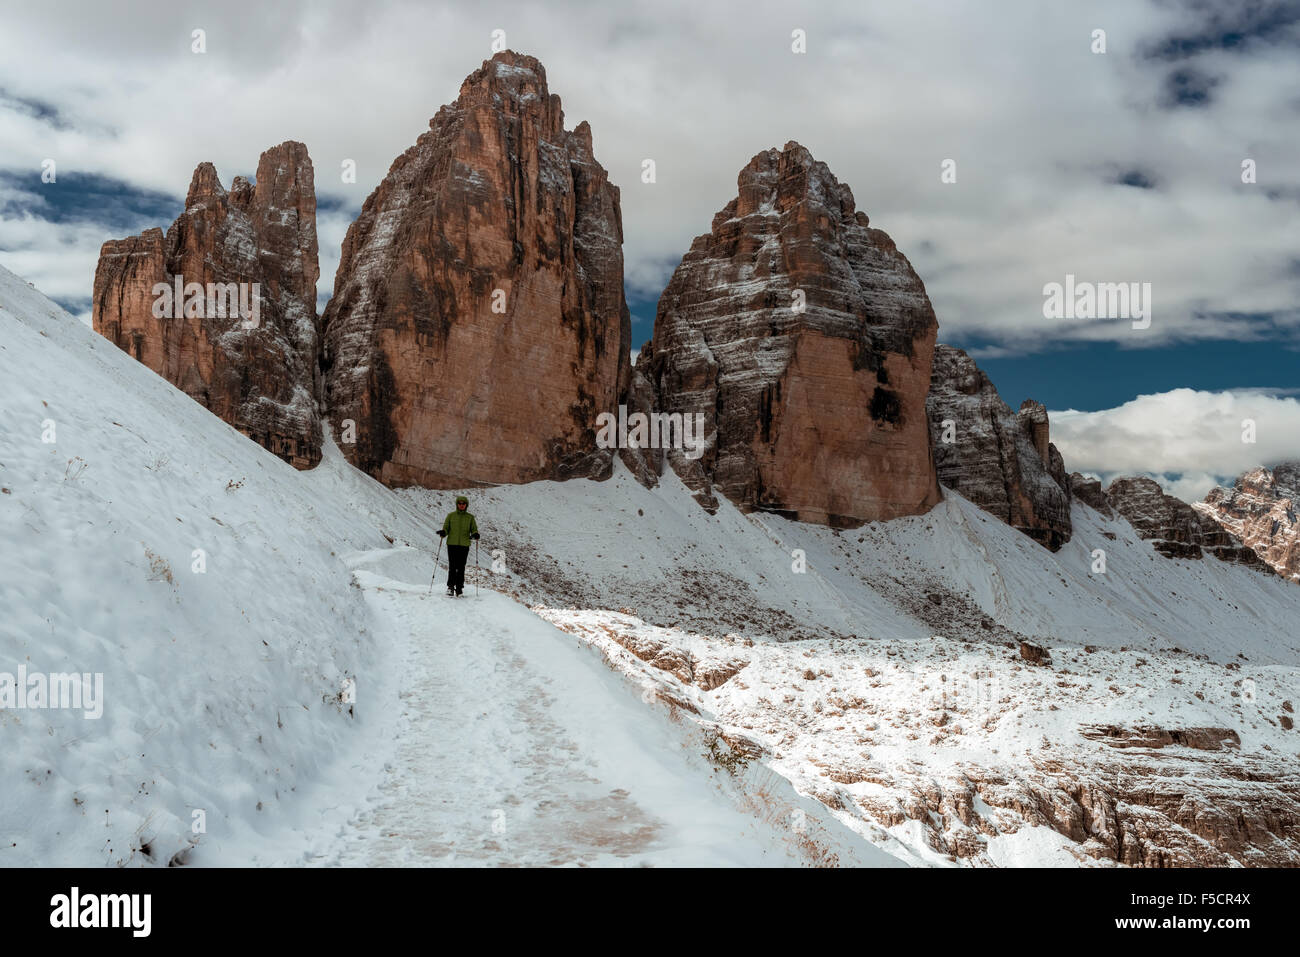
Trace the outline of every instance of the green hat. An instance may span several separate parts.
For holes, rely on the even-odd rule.
[[[464,503],[464,504],[468,505],[468,499],[465,495],[461,495],[456,497],[456,504]]]

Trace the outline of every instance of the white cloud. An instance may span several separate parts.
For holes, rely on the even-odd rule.
[[[335,278],[341,257],[341,246],[347,231],[355,217],[349,213],[331,210],[327,212],[319,212],[317,218],[317,227],[320,267],[320,278],[318,284],[318,293],[322,296],[332,291]]]
[[[1166,493],[1190,503],[1202,500],[1210,490],[1219,485],[1230,485],[1236,476],[1216,476],[1205,473],[1198,473],[1180,476],[1175,479],[1161,476],[1151,476],[1159,480]]]
[[[94,273],[104,236],[101,229],[88,223],[58,224],[27,215],[20,217],[0,218],[0,261],[6,268],[25,279],[47,296],[66,302],[88,301],[92,295]]]
[[[1052,440],[1061,452],[1068,470],[1096,474],[1107,483],[1118,475],[1147,475],[1160,481],[1169,493],[1193,502],[1210,489],[1258,465],[1300,459],[1300,399],[1253,390],[1214,392],[1178,389],[1163,393],[1140,396],[1116,408],[1093,412],[1065,411],[1049,412]],[[1245,420],[1254,421],[1255,442],[1243,442]]]

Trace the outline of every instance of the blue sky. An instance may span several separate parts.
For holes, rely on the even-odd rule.
[[[1180,387],[1211,391],[1261,389],[1277,394],[1300,392],[1300,353],[1295,346],[1225,341],[1174,344],[1148,349],[1124,348],[1113,343],[1088,343],[1028,356],[982,359],[978,361],[1007,401],[1016,406],[1025,398],[1034,398],[1055,409],[1094,411],[1112,407],[1141,394],[1166,392]],[[970,345],[956,340],[958,347]]]
[[[650,336],[657,297],[690,242],[735,194],[737,172],[759,151],[797,139],[853,189],[859,207],[896,241],[926,283],[940,321],[940,340],[971,350],[1012,406],[1029,396],[1047,404],[1068,465],[1104,475],[1142,460],[1150,473],[1205,485],[1266,459],[1300,455],[1300,92],[1300,1],[1106,0],[1085,5],[1022,0],[999,2],[664,2],[626,6],[555,0],[549,4],[374,1],[363,10],[345,3],[143,2],[122,5],[52,0],[8,9],[0,50],[0,261],[76,313],[86,316],[99,244],[174,219],[197,163],[214,161],[224,183],[253,172],[261,150],[290,138],[306,142],[317,168],[323,305],[348,223],[388,168],[487,55],[493,30],[504,30],[509,47],[540,57],[570,126],[591,121],[596,155],[622,190],[626,279],[637,347]],[[1068,274],[1093,282],[1151,282],[1153,325],[1141,333],[1114,319],[1055,321],[1042,317],[1043,286]],[[1210,407],[1259,417],[1269,441],[1251,449],[1204,425]],[[1125,423],[1074,437],[1070,409]],[[338,172],[345,159],[357,163],[357,183],[344,183]],[[790,50],[794,29],[806,32],[807,53]],[[56,161],[57,182],[41,182],[42,163]],[[655,183],[640,178],[647,157],[657,162]],[[940,167],[953,160],[957,181],[941,183]],[[205,30],[205,53],[192,51],[195,29]],[[1255,183],[1241,181],[1246,159],[1256,167]],[[1106,52],[1094,52],[1098,30],[1105,30]]]

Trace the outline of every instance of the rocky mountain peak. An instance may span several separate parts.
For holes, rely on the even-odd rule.
[[[1232,488],[1215,487],[1203,500],[1193,506],[1201,517],[1240,539],[1281,575],[1291,580],[1300,581],[1300,462],[1283,462],[1271,468],[1259,467],[1248,471],[1236,479]]]
[[[1275,493],[1282,497],[1290,498],[1293,503],[1300,503],[1300,461],[1281,462],[1272,469],[1272,481]]]
[[[1281,499],[1285,498],[1300,502],[1300,462],[1283,462],[1271,468],[1265,467],[1258,467],[1245,472],[1234,481],[1233,489],[1229,490],[1220,488],[1213,490],[1210,494],[1230,495],[1235,492]]]
[[[517,95],[531,94],[544,97],[548,95],[546,72],[542,63],[534,57],[508,49],[499,52],[483,62],[479,68],[467,76],[460,87],[459,96],[463,100],[477,90],[488,92],[507,92]]]
[[[700,417],[706,439],[698,458],[670,448],[666,458],[707,508],[715,506],[715,488],[743,508],[774,511],[804,520],[842,526],[926,511],[939,499],[924,409],[937,322],[920,278],[885,233],[869,228],[854,207],[851,191],[798,143],[757,153],[738,175],[738,195],[713,217],[710,232],[697,237],[660,298],[652,343],[638,362],[664,413]]]
[[[442,108],[430,122],[431,129],[445,124],[454,116],[485,111],[489,114],[508,117],[531,116],[544,138],[561,140],[565,137],[563,112],[559,96],[549,92],[545,68],[533,57],[508,50],[496,53],[463,81],[456,101]]]
[[[185,205],[187,211],[197,206],[225,200],[227,193],[221,183],[215,166],[209,162],[202,162],[195,168],[187,194]]]
[[[841,222],[856,222],[855,206],[851,189],[838,181],[824,162],[817,161],[807,149],[791,140],[780,151],[774,148],[756,154],[738,175],[738,195],[733,215],[740,218],[772,211],[783,214],[802,204],[810,204]]]
[[[623,293],[622,227],[618,190],[592,155],[590,127],[565,132],[559,97],[549,93],[544,68],[533,58],[504,50],[467,77],[455,102],[439,110],[422,136],[393,165],[346,234],[333,298],[325,311],[324,382],[333,422],[354,424],[356,443],[341,442],[347,459],[388,484],[445,487],[610,474],[613,452],[596,445],[596,417],[615,410],[628,388],[630,319]]]
[[[1268,569],[1258,555],[1238,538],[1216,523],[1200,516],[1197,509],[1177,498],[1165,493],[1159,483],[1149,477],[1125,476],[1114,479],[1106,488],[1105,495],[1108,503],[1131,524],[1142,538],[1152,540],[1156,550],[1167,557],[1198,559],[1207,552],[1222,560]]]
[[[1043,404],[1032,399],[1025,399],[1017,413],[1017,418],[1022,430],[1031,441],[1043,466],[1049,469],[1051,464],[1051,449],[1049,441],[1049,420],[1046,408]]]
[[[1091,507],[1107,518],[1112,518],[1114,514],[1112,507],[1106,497],[1100,480],[1077,472],[1072,472],[1069,476],[1071,494],[1073,499]]]
[[[315,400],[319,331],[314,304],[319,273],[313,169],[305,145],[289,142],[265,151],[259,161],[256,185],[238,176],[227,193],[212,162],[199,163],[192,177],[184,210],[164,235],[159,229],[103,244],[96,271],[93,298],[93,328],[225,420],[297,467],[312,467],[320,459],[320,431]]]
[[[966,352],[941,343],[935,347],[930,386],[926,402],[939,482],[1055,552],[1072,536],[1070,510],[1071,486],[1058,450],[1050,443],[1048,414],[1043,404],[1027,398],[1016,412],[1002,400],[992,382]]]

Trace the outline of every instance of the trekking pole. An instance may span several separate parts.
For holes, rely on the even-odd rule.
[[[478,540],[476,537],[475,542],[475,558],[476,566],[475,583],[475,596],[477,600],[479,596],[479,563]]]
[[[442,538],[440,535],[439,540],[437,553],[435,559],[435,564],[431,578],[431,582],[428,594],[431,595],[438,570],[438,561],[440,557],[440,551],[442,542]]]

